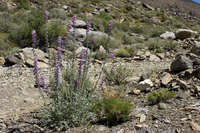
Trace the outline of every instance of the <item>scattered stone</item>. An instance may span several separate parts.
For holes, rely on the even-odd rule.
[[[160,58],[158,56],[154,55],[150,55],[150,56],[149,60],[153,62],[159,62],[160,60]]]
[[[165,58],[165,54],[163,53],[157,53],[156,56],[157,56],[161,59],[164,59]]]
[[[192,61],[189,59],[184,55],[179,54],[177,55],[176,55],[175,59],[171,64],[170,68],[172,72],[180,72],[188,69],[192,69],[193,65],[192,66]]]
[[[2,57],[0,57],[0,66],[3,66],[5,62],[5,59]]]
[[[168,32],[168,31],[160,35],[160,38],[165,39],[170,39],[174,40],[176,38],[175,33],[171,32]]]
[[[96,131],[98,132],[102,132],[102,133],[108,130],[109,129],[105,126],[101,125],[97,127]]]
[[[189,29],[180,29],[176,31],[175,36],[176,34],[176,39],[180,39],[183,40],[183,39],[195,37],[197,34],[198,33]]]
[[[106,51],[102,45],[99,47],[99,52],[106,53]]]
[[[159,109],[164,110],[168,108],[167,105],[168,104],[163,103],[159,103],[158,106]]]
[[[146,57],[150,57],[151,53],[150,51],[146,51],[145,54]]]
[[[140,123],[142,123],[146,121],[146,115],[142,114],[140,116]]]
[[[161,78],[161,83],[166,86],[170,83],[173,79],[171,75],[172,74],[170,74],[166,72],[162,75],[164,76]]]
[[[148,8],[146,9],[153,10],[154,12],[155,9],[151,6],[145,3],[143,3],[143,7]]]
[[[199,42],[195,44],[194,44],[192,48],[191,49],[191,53],[196,54],[194,55],[200,56],[200,42]]]
[[[149,90],[149,88],[153,87],[153,82],[149,79],[147,79],[139,83],[139,86],[138,84],[137,89],[141,91],[145,91],[145,92]]]
[[[191,128],[195,131],[200,131],[200,125],[198,125],[198,124],[194,122],[190,122],[190,124]]]
[[[180,86],[182,88],[185,90],[189,90],[191,88],[185,81],[178,79],[176,79],[177,82]]]

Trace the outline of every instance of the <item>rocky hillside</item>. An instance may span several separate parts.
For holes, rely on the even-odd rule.
[[[149,4],[156,8],[160,8],[162,10],[175,16],[176,16],[191,20],[198,22],[199,19],[196,18],[197,17],[199,18],[200,16],[200,12],[199,14],[200,9],[200,5],[196,3],[191,0],[141,0],[141,1]]]

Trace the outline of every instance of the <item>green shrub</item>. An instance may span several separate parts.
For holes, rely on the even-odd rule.
[[[93,56],[94,59],[103,60],[107,57],[107,54],[103,52],[98,51],[96,52],[95,53]]]
[[[118,57],[130,57],[130,53],[124,48],[120,47],[122,48],[120,48],[115,51],[115,55]]]
[[[16,4],[18,9],[24,9],[29,10],[30,8],[30,1],[28,0],[13,0]]]
[[[130,25],[128,21],[126,21],[122,23],[114,23],[113,26],[115,28],[118,30],[125,32],[128,32],[130,29]]]
[[[105,69],[103,70],[106,77],[106,83],[110,85],[121,85],[125,84],[128,77],[132,75],[132,70],[128,68],[127,67],[120,64],[119,66],[112,66],[112,68],[110,69],[103,68]]]
[[[137,54],[137,50],[136,46],[130,46],[125,48],[128,52],[130,55],[130,57],[132,57],[136,55]]]
[[[158,37],[167,30],[161,27],[156,27],[152,29],[152,33],[151,33],[150,37]]]
[[[93,108],[94,111],[97,115],[99,119],[101,119],[105,116],[106,119],[108,123],[113,125],[118,123],[121,122],[127,121],[129,118],[129,113],[130,113],[133,106],[132,104],[131,104],[127,101],[120,98],[105,98],[97,102],[96,103]],[[102,111],[103,113],[103,114],[101,113]]]
[[[50,16],[48,17],[53,18],[65,20],[66,18],[66,14],[64,9],[54,8],[52,9],[51,9],[49,14]]]
[[[9,33],[9,40],[10,40],[17,44],[21,47],[31,46],[32,44],[32,36],[31,34],[33,29],[36,30],[37,34],[37,37],[39,41],[40,39],[40,44],[45,44],[44,39],[40,31],[41,27],[43,26],[45,22],[44,13],[41,11],[32,10],[30,14],[28,16],[27,14],[26,22],[21,24],[19,27],[20,28]]]
[[[3,32],[8,32],[11,27],[11,20],[12,20],[9,13],[7,12],[0,12],[0,31]]]
[[[147,99],[150,105],[151,104],[156,104],[160,102],[165,102],[170,99],[174,97],[175,94],[174,93],[169,91],[166,89],[162,89],[159,91],[150,93],[147,95]]]
[[[122,44],[129,45],[133,43],[133,38],[126,34],[123,34],[122,37]]]
[[[157,39],[153,40],[148,41],[148,48],[149,50],[154,52],[157,53],[161,53],[163,50],[159,40]]]

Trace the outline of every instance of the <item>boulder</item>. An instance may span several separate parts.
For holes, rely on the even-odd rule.
[[[172,78],[171,74],[170,74],[166,72],[165,72],[162,77],[161,79],[161,83],[166,86],[167,85],[171,82],[173,78]]]
[[[0,57],[0,66],[3,66],[5,62],[5,59],[2,57]]]
[[[192,69],[193,65],[191,60],[184,55],[179,54],[177,55],[176,55],[175,59],[171,64],[170,68],[172,72],[180,72],[188,69]]]
[[[77,28],[86,28],[87,26],[86,22],[82,20],[76,20],[76,24],[74,26]]]
[[[86,29],[81,28],[77,28],[74,33],[73,30],[70,31],[70,34],[72,35],[75,34],[74,35],[78,40],[82,42],[85,41],[86,37]],[[96,38],[108,37],[109,36],[105,33],[98,31],[91,31],[90,30],[89,35],[92,35]]]
[[[192,38],[196,36],[197,34],[198,33],[189,29],[180,29],[178,30],[177,30],[175,34],[176,38],[176,39],[180,39],[183,40],[188,38]]]
[[[6,59],[5,65],[8,66],[10,66],[16,64],[23,64],[27,66],[32,67],[34,66],[34,57],[33,53],[32,48],[24,48],[10,56],[9,55]],[[45,53],[42,51],[38,49],[35,49],[35,54],[37,55],[38,59],[38,67],[40,68],[44,68],[48,67],[48,58],[47,53]]]
[[[196,55],[200,56],[200,42],[196,43],[195,43],[191,49],[191,53],[195,54]]]
[[[175,39],[176,38],[175,33],[171,32],[168,32],[168,31],[160,35],[160,38],[165,39]]]

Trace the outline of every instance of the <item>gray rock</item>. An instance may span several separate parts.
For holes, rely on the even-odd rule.
[[[177,55],[176,55],[175,59],[171,64],[170,68],[172,72],[180,72],[188,69],[192,69],[193,65],[191,60],[184,55],[179,54]]]
[[[176,38],[175,33],[171,32],[168,32],[168,31],[160,35],[160,38],[165,39],[172,39],[172,40]]]
[[[176,39],[180,39],[183,40],[183,39],[195,37],[197,34],[198,33],[189,29],[180,29],[176,31],[175,36],[176,34]]]
[[[159,109],[163,109],[163,110],[167,109],[167,104],[163,103],[159,103],[158,106]]]
[[[196,55],[200,56],[200,42],[199,42],[195,44],[194,44],[192,48],[191,49],[191,53],[195,54]]]
[[[143,81],[138,84],[137,87],[138,90],[145,91],[145,92],[150,90],[148,89],[152,87],[153,87],[154,84],[153,83],[150,79],[147,79]]]
[[[156,10],[154,8],[149,5],[145,3],[143,3],[143,7],[144,7],[150,10]]]
[[[101,45],[99,48],[99,52],[103,53],[107,53],[106,52],[105,48]]]
[[[84,41],[86,38],[86,29],[81,28],[77,28],[74,33],[74,36],[80,41]],[[90,30],[89,35],[92,35],[96,38],[108,37],[109,36],[105,33],[98,31],[91,31]],[[73,34],[73,30],[72,31],[71,29],[70,34]]]
[[[154,55],[150,55],[150,56],[149,60],[153,62],[159,62],[160,60],[160,58],[158,56]]]
[[[76,20],[76,24],[74,26],[77,28],[86,28],[87,25],[85,21],[81,20]]]
[[[75,53],[78,57],[82,51],[82,50],[86,49],[84,50],[88,50],[88,53],[90,53],[90,50],[87,48],[82,46],[78,48],[75,52]]]
[[[172,78],[171,74],[170,74],[166,72],[162,75],[164,76],[161,78],[161,83],[166,86],[167,85],[171,82],[173,78]]]

